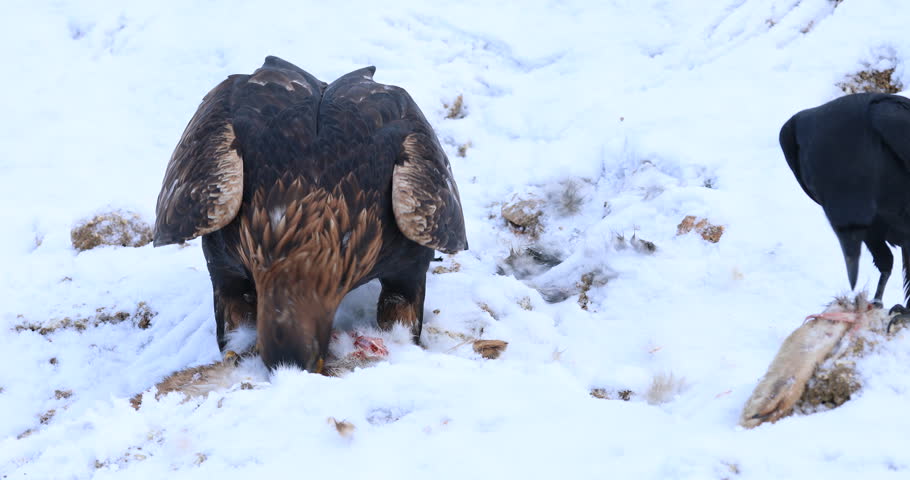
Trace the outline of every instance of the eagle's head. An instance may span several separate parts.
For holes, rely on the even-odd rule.
[[[258,286],[257,317],[257,347],[263,361],[270,370],[280,365],[294,365],[312,373],[321,373],[328,347],[333,320],[342,295],[327,296],[313,285],[320,281],[306,274],[299,262],[289,261],[275,268],[263,276],[263,283]]]

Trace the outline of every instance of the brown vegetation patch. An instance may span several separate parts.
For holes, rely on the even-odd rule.
[[[584,202],[585,198],[581,193],[581,186],[574,180],[570,179],[559,182],[559,188],[552,192],[548,196],[548,203],[555,205],[557,212],[563,216],[570,216],[579,213]]]
[[[457,156],[462,158],[466,157],[467,150],[471,147],[473,146],[471,141],[467,141],[466,143],[462,144],[457,147]]]
[[[57,389],[59,390],[55,390],[55,397],[57,400],[70,398],[73,394],[72,390],[61,390]]]
[[[509,343],[501,340],[475,340],[473,343],[473,350],[481,355],[484,359],[495,359],[499,357],[503,351],[505,351]]]
[[[882,70],[876,70],[872,69],[864,70],[848,76],[841,82],[836,84],[845,94],[851,94],[868,92],[873,93],[884,93],[893,94],[902,91],[903,87],[900,82],[893,78],[895,67]]]
[[[50,409],[40,416],[39,419],[41,424],[46,425],[52,420],[56,413],[56,409]]]
[[[690,232],[694,230],[705,240],[712,243],[717,243],[724,233],[725,227],[721,225],[713,225],[706,219],[699,219],[694,216],[690,215],[685,217],[677,227],[677,235],[682,235]]]
[[[98,308],[95,315],[84,318],[80,317],[74,318],[68,317],[56,318],[43,322],[36,322],[24,321],[14,327],[15,332],[32,331],[44,335],[52,333],[60,329],[74,329],[78,331],[82,331],[90,327],[95,327],[105,324],[117,324],[129,319],[133,321],[136,326],[142,329],[149,328],[152,318],[157,314],[144,302],[139,302],[134,312],[120,311],[112,311],[107,307]],[[53,365],[58,364],[55,356],[48,361]]]
[[[447,111],[445,118],[450,119],[460,119],[465,117],[467,113],[466,111],[466,107],[464,103],[464,99],[462,94],[459,94],[454,101],[450,104],[448,103],[444,103],[443,106]]]
[[[590,391],[590,396],[600,399],[629,401],[634,394],[631,390],[627,389],[613,390],[609,390],[605,388],[595,388]]]
[[[144,222],[137,213],[115,210],[110,212],[99,214],[90,219],[80,221],[71,231],[71,241],[76,250],[83,251],[106,245],[112,246],[135,247],[144,246],[152,241],[152,230],[148,223]]]
[[[495,320],[499,320],[499,316],[498,315],[488,304],[484,303],[479,303],[478,305],[480,309],[488,314],[488,315]]]

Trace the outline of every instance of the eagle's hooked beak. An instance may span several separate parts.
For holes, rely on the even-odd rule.
[[[270,370],[280,365],[294,365],[312,373],[323,373],[328,346],[333,315],[306,316],[306,318],[299,318],[290,311],[283,311],[271,318],[259,317],[257,331],[258,350],[263,361]]]
[[[845,261],[847,270],[848,278],[852,289],[854,289],[857,281],[860,255],[862,242],[865,237],[866,228],[849,228],[847,229],[840,229],[836,230],[836,234],[840,243]]]

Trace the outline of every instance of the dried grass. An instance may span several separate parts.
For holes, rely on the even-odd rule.
[[[90,327],[95,327],[105,324],[117,324],[130,319],[139,329],[147,329],[151,325],[152,319],[158,314],[150,308],[146,302],[139,302],[134,312],[120,311],[111,312],[106,306],[98,308],[95,315],[84,318],[80,317],[74,318],[69,317],[57,318],[42,322],[36,322],[24,321],[14,327],[15,332],[30,331],[36,332],[42,335],[47,335],[61,329],[74,329],[78,331],[83,331]],[[51,363],[56,365],[56,358],[52,358]]]
[[[893,94],[902,91],[903,87],[900,82],[892,77],[896,68],[892,67],[883,70],[867,69],[848,76],[841,82],[836,84],[844,93],[851,94],[868,92],[875,93],[884,93]]]
[[[152,229],[137,213],[115,210],[110,212],[99,214],[90,219],[80,221],[71,231],[71,240],[74,248],[80,252],[102,246],[140,247],[152,242]]]
[[[454,101],[450,104],[444,102],[443,106],[447,111],[445,118],[450,119],[460,119],[465,117],[467,113],[466,111],[466,107],[464,103],[464,99],[462,94],[459,94]]]
[[[674,399],[674,397],[689,387],[684,377],[677,377],[671,373],[659,373],[654,376],[645,396],[647,402],[652,405],[658,405],[666,403]]]

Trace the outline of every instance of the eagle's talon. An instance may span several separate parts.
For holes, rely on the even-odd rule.
[[[910,310],[909,310],[902,305],[900,304],[896,304],[889,310],[888,314],[890,315],[901,314],[905,314],[910,313]]]
[[[905,313],[901,313],[892,317],[889,322],[886,328],[886,334],[890,334],[893,325],[901,324],[901,325],[905,324],[910,323],[910,312],[908,312],[902,307]]]

